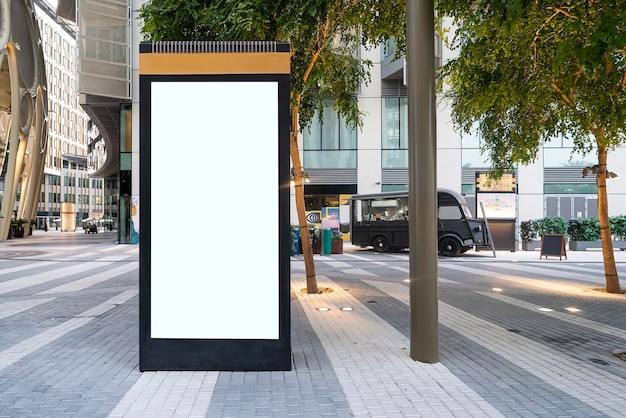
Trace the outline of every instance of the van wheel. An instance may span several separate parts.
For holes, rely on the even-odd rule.
[[[383,236],[378,236],[373,239],[372,244],[374,248],[374,250],[378,252],[385,253],[390,251],[390,246],[388,240]]]
[[[452,238],[443,238],[439,243],[439,251],[442,255],[450,257],[458,257],[461,252],[461,245],[456,239]]]

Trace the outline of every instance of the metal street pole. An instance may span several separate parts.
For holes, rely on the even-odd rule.
[[[407,27],[406,31],[407,57],[409,160],[409,213],[411,224],[409,239],[410,250],[410,355],[412,359],[426,363],[435,363],[439,361],[438,346],[438,307],[437,284],[438,272],[437,225],[436,146],[435,68],[434,56],[434,2],[430,0],[407,0],[406,5]]]

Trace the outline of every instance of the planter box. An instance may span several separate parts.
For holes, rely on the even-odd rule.
[[[569,245],[569,249],[573,251],[585,251],[589,249],[602,249],[602,243],[600,240],[596,241],[576,241],[570,240]],[[618,249],[623,251],[626,250],[626,241],[612,241],[614,251]]]
[[[527,242],[522,242],[522,250],[527,251],[532,251],[539,250],[541,247],[541,241],[525,241]]]
[[[585,251],[589,249],[601,249],[602,247],[602,243],[600,240],[596,241],[580,241],[570,240],[569,243],[569,249],[573,251]]]
[[[331,242],[331,254],[343,254],[343,240],[339,240],[333,239]]]
[[[22,226],[11,226],[11,228],[13,231],[13,237],[16,238],[23,238],[24,236],[24,227]]]

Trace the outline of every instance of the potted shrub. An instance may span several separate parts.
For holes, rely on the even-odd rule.
[[[12,219],[11,222],[11,229],[13,229],[13,237],[20,238],[24,237],[24,226],[22,226],[28,222],[25,218],[18,218],[16,219]]]
[[[569,221],[567,232],[569,239],[569,249],[575,251],[583,251],[592,248],[601,248],[600,233],[599,222],[597,218],[585,218],[583,219],[573,219]]]
[[[520,222],[520,238],[522,242],[522,250],[535,250],[540,248],[541,244],[541,240],[536,240],[545,234],[561,234],[565,235],[567,231],[568,223],[566,219],[562,217],[544,217],[544,218]]]
[[[540,245],[540,241],[537,241],[538,236],[537,229],[537,225],[535,220],[520,221],[520,237],[522,244],[522,250],[526,250],[525,251],[538,249]]]
[[[568,223],[569,222],[562,217],[545,217],[537,221],[537,231],[540,236],[547,234],[561,234],[565,235],[567,233]]]
[[[343,254],[343,237],[341,233],[339,231],[333,230],[332,238],[331,243],[331,254]]]

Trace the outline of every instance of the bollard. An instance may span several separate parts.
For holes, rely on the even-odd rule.
[[[328,229],[323,229],[322,232],[322,255],[330,255],[331,253],[332,241],[332,230]]]

